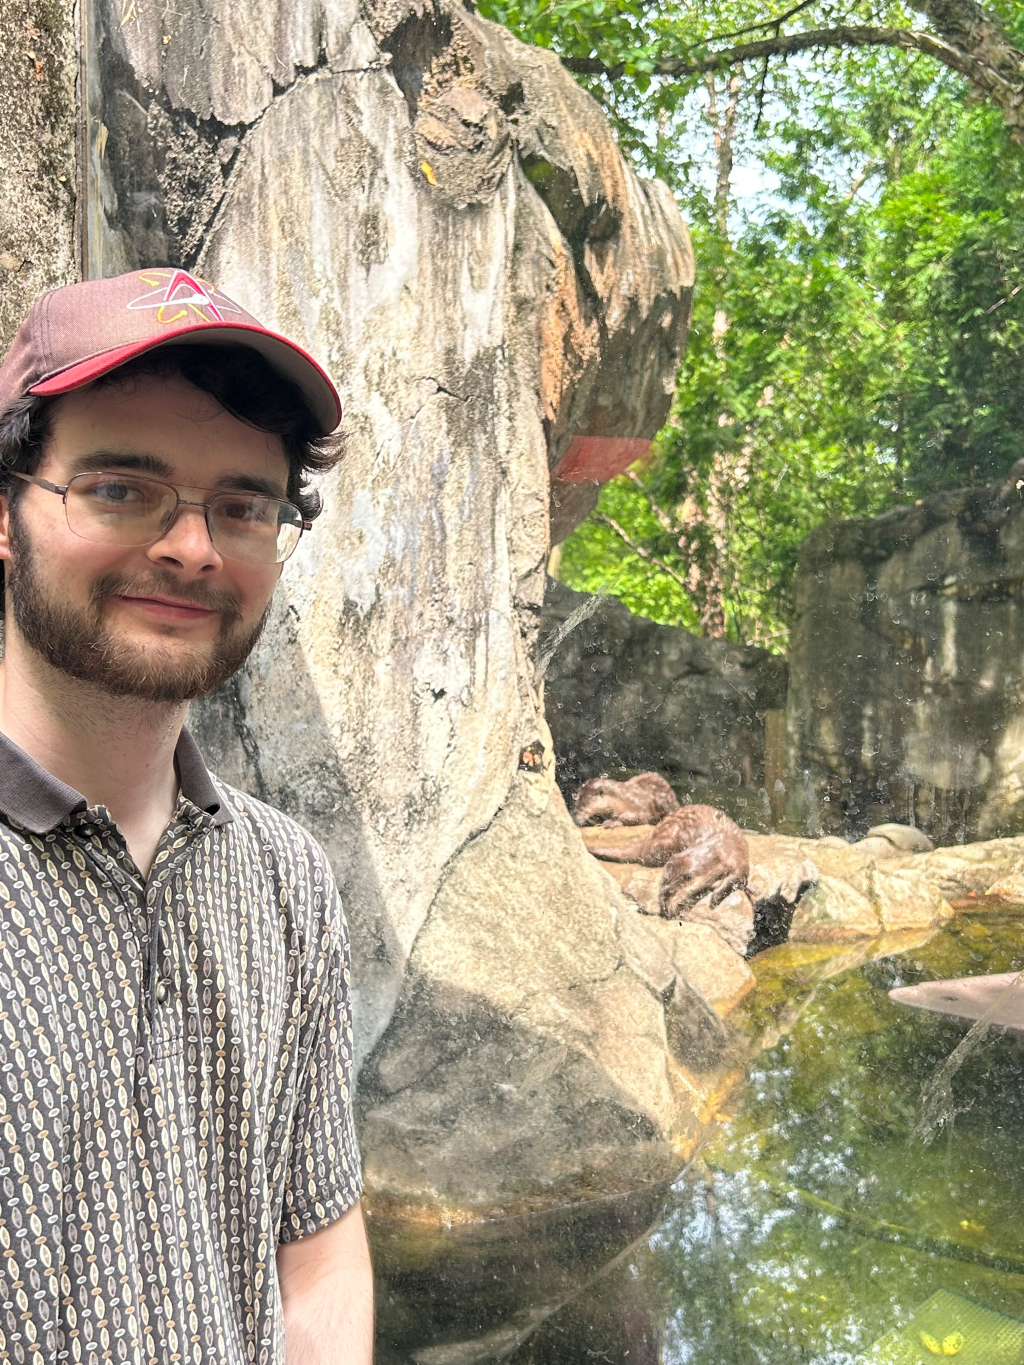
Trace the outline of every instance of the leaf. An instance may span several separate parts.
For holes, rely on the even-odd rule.
[[[438,184],[435,174],[430,164],[425,160],[420,162],[420,167],[425,177],[430,184],[434,186]]]
[[[955,1332],[946,1336],[943,1340],[941,1346],[942,1354],[946,1356],[952,1356],[958,1354],[964,1346],[964,1338],[960,1332]]]
[[[943,1354],[943,1346],[936,1338],[921,1330],[919,1336],[921,1343],[927,1351],[934,1355],[939,1355]]]

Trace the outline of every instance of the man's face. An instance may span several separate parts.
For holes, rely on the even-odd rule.
[[[154,545],[131,548],[94,543],[71,532],[60,497],[27,484],[11,512],[0,499],[0,557],[6,560],[9,613],[21,638],[60,672],[96,684],[111,694],[165,702],[183,702],[218,686],[242,664],[258,638],[281,566],[223,559],[210,540],[202,508],[182,505],[174,522]],[[119,385],[78,391],[58,399],[54,407],[51,437],[37,475],[61,486],[77,473],[101,469],[149,475],[173,484],[183,499],[201,501],[211,489],[252,491],[286,499],[289,468],[281,438],[255,430],[221,409],[214,399],[178,377],[147,376]]]

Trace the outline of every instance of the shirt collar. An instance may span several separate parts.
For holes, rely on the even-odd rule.
[[[87,809],[86,798],[49,773],[4,734],[0,733],[0,813],[35,834],[47,833],[73,814]],[[212,816],[214,827],[231,822],[234,817],[216,787],[190,733],[183,728],[175,752],[181,795]]]

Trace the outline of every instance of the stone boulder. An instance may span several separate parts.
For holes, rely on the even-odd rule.
[[[663,869],[659,867],[655,868],[647,868],[638,864],[602,862],[601,865],[616,882],[627,896],[631,898],[644,913],[651,916],[660,916],[659,894]]]
[[[719,926],[692,920],[677,921],[643,918],[630,923],[628,916],[623,918],[623,938],[632,944],[632,964],[642,951],[649,962],[652,944],[659,946],[663,964],[658,976],[666,1009],[666,1036],[670,1051],[677,1064],[698,1076],[722,1065],[734,1041],[726,1021],[734,1009],[755,989],[756,979],[738,951],[729,945]]]
[[[680,922],[687,924],[702,924],[714,929],[728,946],[737,954],[744,957],[748,953],[755,931],[755,916],[754,907],[747,893],[741,889],[736,889],[716,904],[712,904],[708,896],[688,906]]]
[[[934,844],[922,831],[912,826],[889,822],[881,825],[874,826],[867,831],[867,838],[880,838],[885,840],[896,849],[902,852],[933,852]]]
[[[869,835],[864,838],[854,842],[852,846],[862,853],[870,856],[875,859],[886,859],[897,856],[901,850],[888,839],[880,835]]]
[[[1018,871],[1000,878],[989,886],[985,896],[1017,905],[1024,904],[1024,867]]]
[[[357,1100],[369,1186],[390,1205],[420,1205],[436,1199],[478,1216],[541,1207],[580,1193],[618,1192],[664,1178],[674,1172],[691,1116],[669,1066],[665,1013],[678,975],[674,965],[631,908],[579,840],[557,791],[547,793],[523,780],[487,830],[470,843],[443,885],[415,943],[394,1020],[363,1068]],[[517,870],[514,889],[503,874],[508,865]]]
[[[220,0],[184,0],[169,9],[95,0],[77,10],[29,3],[0,21],[12,59],[0,81],[0,341],[5,345],[33,293],[54,283],[148,267],[178,267],[211,281],[311,350],[337,378],[345,407],[346,460],[322,484],[325,512],[285,569],[266,634],[242,673],[192,710],[191,724],[214,770],[295,816],[325,844],[341,888],[352,931],[357,1060],[375,1056],[363,1112],[368,1181],[441,1206],[580,1196],[592,1169],[663,1175],[678,1164],[681,1124],[670,1082],[663,1005],[621,961],[614,922],[625,903],[601,871],[567,882],[562,866],[590,868],[580,837],[557,799],[521,830],[537,848],[504,837],[534,779],[550,783],[553,757],[536,676],[538,628],[550,541],[568,533],[596,498],[597,478],[567,482],[565,460],[575,448],[618,456],[648,442],[665,418],[688,329],[694,258],[675,200],[665,185],[640,179],[619,152],[605,114],[547,51],[528,47],[455,0],[275,0],[250,8]],[[495,917],[530,928],[455,982],[444,971],[448,926],[481,920],[501,940]],[[564,977],[552,965],[540,889],[559,883]],[[519,992],[534,978],[566,1017],[563,1043]],[[467,1121],[456,1142],[444,1085],[460,1096]],[[498,1140],[502,1105],[520,1126],[521,1145]],[[565,1150],[547,1171],[547,1121]],[[415,1070],[416,1055],[439,1058],[433,1080]],[[573,955],[597,974],[571,976]]]
[[[299,818],[327,847],[347,904],[352,928],[358,1058],[364,1058],[386,1028],[401,990],[408,955],[443,879],[508,798],[524,751],[545,741],[542,700],[533,682],[538,621],[553,515],[563,535],[597,495],[593,479],[551,499],[552,477],[575,441],[645,442],[666,415],[687,329],[694,266],[687,234],[668,188],[639,178],[619,153],[605,115],[549,52],[527,47],[454,0],[423,8],[409,0],[271,0],[253,9],[218,0],[185,0],[169,10],[94,0],[82,9],[80,73],[73,9],[28,7],[2,22],[10,50],[22,54],[0,84],[0,161],[9,191],[0,209],[0,342],[5,342],[33,292],[71,277],[171,265],[211,280],[310,349],[337,378],[345,407],[346,461],[324,482],[325,513],[286,568],[265,639],[242,674],[194,710],[192,723],[214,769]]]
[[[869,898],[884,930],[888,932],[926,928],[940,924],[952,916],[953,911],[947,900],[914,869],[890,870],[877,869],[871,884]]]
[[[676,982],[682,981],[723,1021],[757,986],[754,974],[739,954],[729,949],[713,926],[694,921],[644,921],[643,928],[662,948],[671,964]]]
[[[752,866],[750,888],[755,901],[755,912],[762,904],[757,894],[775,884],[761,869],[790,869],[789,892],[798,876],[806,879],[805,886],[810,886],[812,877],[822,889],[816,897],[811,889],[800,896],[792,917],[791,938],[822,943],[830,937],[829,924],[835,924],[835,940],[934,926],[946,921],[953,912],[935,874],[929,874],[929,860],[937,858],[943,850],[928,854],[901,854],[886,837],[878,836],[883,847],[881,859],[866,839],[852,845],[831,837],[818,840],[781,836],[763,837],[748,835]],[[852,898],[839,888],[843,885],[854,893]],[[761,909],[761,917],[767,918],[767,909]]]
[[[847,882],[834,877],[823,876],[800,900],[794,911],[790,928],[790,939],[799,942],[840,942],[853,939],[875,937],[883,931],[880,918],[870,900]]]
[[[763,815],[760,791],[765,782],[765,711],[785,706],[786,662],[758,648],[703,638],[632,614],[621,602],[607,598],[564,638],[552,655],[545,674],[546,713],[555,746],[559,782],[569,801],[584,780],[612,770],[656,770],[671,780],[684,800],[719,805],[742,824],[750,823],[748,807]],[[548,579],[541,621],[543,639],[551,642],[572,613],[593,604],[594,599]]]
[[[753,939],[748,951],[757,952],[785,941],[788,937],[795,907],[801,896],[819,881],[821,874],[816,863],[798,851],[782,849],[773,850],[766,840],[756,862],[752,859],[748,875],[747,893],[752,903],[754,916]]]
[[[910,868],[944,898],[953,901],[988,895],[993,888],[1024,876],[1024,837],[1014,837],[939,848],[928,854],[915,855],[905,860],[904,866]]]

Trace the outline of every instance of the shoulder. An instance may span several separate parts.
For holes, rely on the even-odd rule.
[[[220,827],[229,846],[234,845],[237,855],[275,886],[275,895],[282,908],[301,909],[323,917],[333,929],[345,936],[344,919],[330,862],[318,841],[300,824],[282,811],[228,784],[211,774],[211,779],[232,819]]]
[[[323,849],[309,831],[284,812],[249,794],[233,787],[211,773],[211,778],[232,819],[225,827],[237,826],[240,837],[253,839],[284,862],[300,861],[328,867],[328,861]]]

